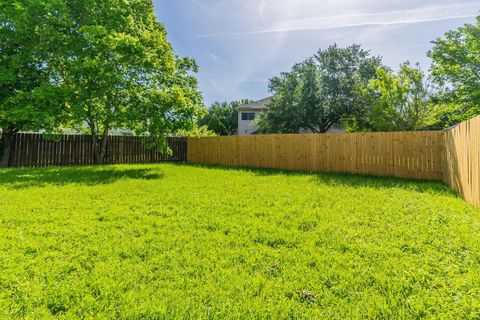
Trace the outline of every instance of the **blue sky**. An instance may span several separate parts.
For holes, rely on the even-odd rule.
[[[447,31],[475,21],[474,17],[480,13],[480,1],[464,0],[276,0],[154,0],[157,19],[165,24],[172,44],[177,54],[194,58],[200,66],[198,77],[201,90],[207,104],[217,101],[234,100],[243,98],[260,99],[268,96],[268,78],[290,69],[293,64],[313,55],[320,48],[326,48],[335,42],[342,46],[357,43],[383,57],[384,63],[394,68],[404,61],[420,62],[422,69],[428,71],[430,62],[425,53],[431,48],[431,41],[441,36]]]

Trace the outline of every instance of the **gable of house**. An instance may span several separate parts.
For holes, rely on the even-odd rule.
[[[253,121],[263,112],[268,109],[267,105],[271,98],[270,97],[245,105],[241,106],[237,108],[238,116],[238,131],[237,131],[239,135],[245,135],[254,134],[258,131],[258,127],[253,124]]]

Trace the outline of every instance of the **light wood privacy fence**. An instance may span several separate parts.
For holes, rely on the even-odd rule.
[[[442,157],[444,145],[443,132],[399,132],[395,133],[308,134],[294,135],[263,135],[197,138],[190,138],[188,142],[187,158],[190,163],[211,164],[257,168],[273,168],[322,172],[350,173],[381,176],[390,176],[431,180],[442,180]]]
[[[335,134],[263,135],[198,138],[188,138],[187,161],[191,163],[246,167],[253,168],[273,168],[319,172],[327,172],[348,173],[443,181],[459,192],[466,200],[480,205],[480,116],[451,129],[453,130],[426,132],[367,133]]]
[[[443,179],[445,183],[449,185],[463,196],[468,201],[480,205],[480,116],[469,121],[462,123],[451,130],[445,132],[445,153]]]

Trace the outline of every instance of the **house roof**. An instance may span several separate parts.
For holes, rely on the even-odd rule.
[[[237,108],[237,111],[262,111],[266,109],[268,109],[267,104],[271,99],[273,97],[269,97],[264,99],[245,105],[241,106]]]

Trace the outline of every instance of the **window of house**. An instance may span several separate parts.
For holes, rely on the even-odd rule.
[[[255,113],[251,112],[246,112],[248,113],[242,113],[241,117],[243,117],[240,119],[245,120],[254,120],[255,118]]]

